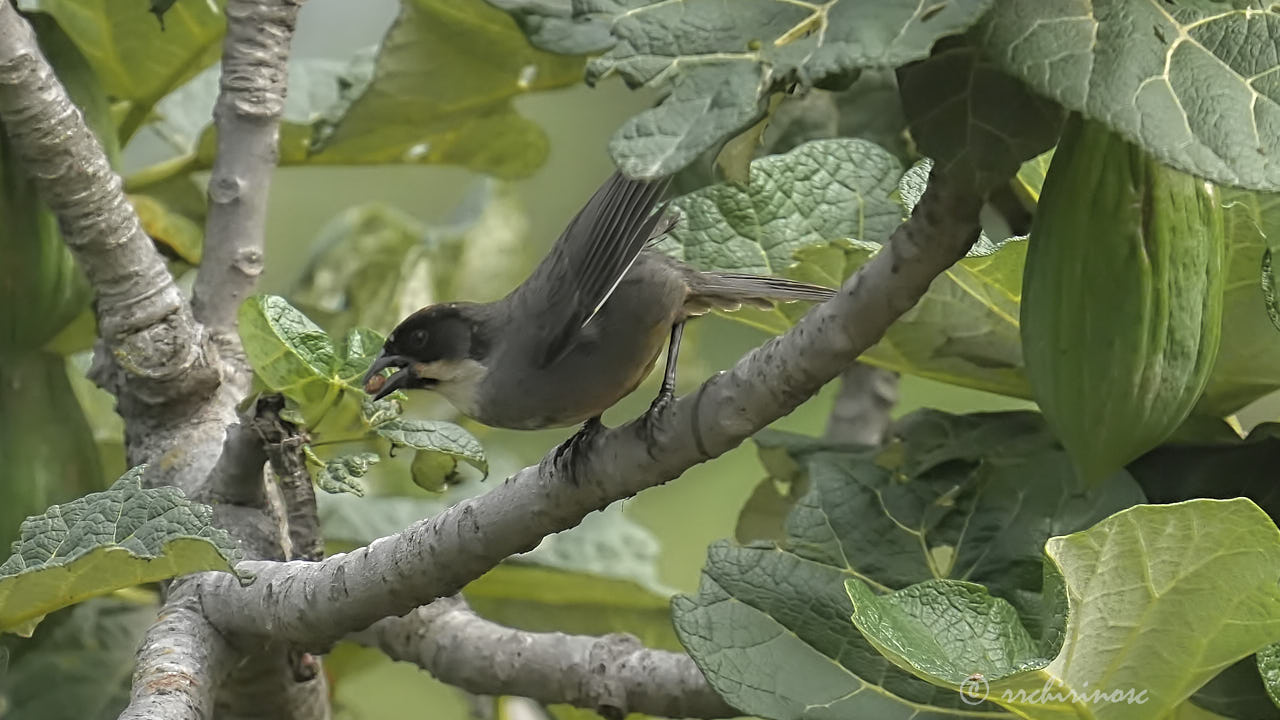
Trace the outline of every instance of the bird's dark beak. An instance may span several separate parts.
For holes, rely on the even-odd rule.
[[[388,355],[381,351],[362,380],[366,392],[372,395],[375,401],[383,398],[391,393],[408,386],[413,378],[411,371],[413,359],[398,355]],[[379,384],[376,381],[387,368],[400,368]]]

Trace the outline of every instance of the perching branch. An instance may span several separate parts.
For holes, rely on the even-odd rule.
[[[195,317],[209,328],[226,356],[237,359],[236,382],[247,389],[249,373],[235,329],[237,309],[254,288],[263,266],[266,221],[270,183],[277,159],[279,122],[283,113],[287,81],[287,60],[297,16],[303,0],[230,0],[225,7],[229,25],[224,43],[220,92],[213,112],[219,145],[208,187],[209,210],[206,225],[204,252],[194,287],[193,306]]]
[[[712,377],[694,393],[673,403],[658,422],[652,444],[647,439],[642,419],[603,433],[558,464],[552,454],[482,496],[465,500],[444,512],[358,550],[316,563],[247,563],[245,568],[259,577],[245,588],[228,575],[207,575],[202,580],[206,611],[216,626],[229,633],[266,634],[321,653],[346,634],[455,592],[508,556],[532,549],[544,536],[576,526],[587,513],[674,478],[693,465],[723,454],[763,427],[794,409],[881,338],[890,324],[918,301],[935,277],[962,258],[977,238],[980,198],[935,172],[921,201],[885,247],[846,282],[836,297],[813,309],[789,331],[743,357],[731,370]]]
[[[518,695],[549,703],[567,703],[594,710],[607,718],[621,718],[634,712],[660,717],[683,718],[711,718],[734,717],[741,715],[716,694],[690,657],[685,654],[644,648],[634,636],[619,634],[597,637],[522,631],[508,628],[475,615],[460,597],[442,598],[403,617],[384,619],[349,639],[379,649],[393,659],[414,663],[441,681],[479,695]]]
[[[98,382],[116,394],[124,409],[138,403],[144,408],[180,401],[185,403],[209,396],[219,382],[215,353],[122,191],[122,180],[111,168],[102,147],[39,50],[32,29],[8,0],[0,0],[0,119],[25,168],[42,196],[56,215],[63,235],[95,292],[99,334],[112,361],[96,364]]]

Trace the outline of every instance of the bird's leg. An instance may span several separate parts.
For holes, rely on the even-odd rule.
[[[575,448],[588,442],[604,428],[599,415],[587,420],[578,432],[563,442],[556,448],[554,458],[558,462],[566,452],[576,452]]]
[[[667,408],[673,400],[676,381],[677,362],[685,320],[681,320],[672,326],[664,374],[662,382],[657,396],[653,401],[645,416],[645,433],[650,447],[654,446],[656,435],[656,425]]]

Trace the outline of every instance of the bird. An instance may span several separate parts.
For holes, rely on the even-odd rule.
[[[632,392],[652,371],[665,344],[669,348],[662,383],[646,417],[658,413],[674,399],[677,360],[685,322],[714,309],[732,311],[747,306],[771,308],[775,301],[824,301],[835,294],[830,288],[777,277],[699,270],[652,247],[680,220],[667,215],[671,203],[658,206],[670,179],[636,180],[614,171],[574,217],[529,277],[502,299],[490,303],[448,302],[430,305],[411,314],[392,329],[363,379],[364,389],[376,401],[398,390],[430,389],[445,397],[460,413],[490,427],[529,430],[584,425],[568,444],[601,428],[600,414]]]

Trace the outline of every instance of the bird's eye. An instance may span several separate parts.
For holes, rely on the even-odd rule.
[[[412,331],[409,337],[409,343],[414,346],[420,347],[425,346],[428,338],[428,331],[420,328]]]

